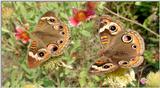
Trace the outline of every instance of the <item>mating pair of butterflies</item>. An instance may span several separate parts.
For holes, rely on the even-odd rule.
[[[100,57],[95,63],[90,66],[89,72],[93,73],[97,73],[110,72],[117,70],[119,68],[125,68],[136,67],[140,65],[143,61],[144,43],[144,42],[142,38],[137,32],[132,30],[128,31],[125,31],[118,23],[114,22],[113,22],[111,18],[107,16],[101,16],[98,20],[98,34],[100,39],[101,45],[102,43],[103,48],[100,52]],[[68,45],[70,37],[70,33],[68,27],[57,18],[53,12],[49,11],[48,11],[41,17],[36,26],[34,31],[31,34],[31,43],[29,47],[28,56],[28,64],[30,68],[34,68],[38,66],[53,56],[58,56],[62,54],[65,48]]]

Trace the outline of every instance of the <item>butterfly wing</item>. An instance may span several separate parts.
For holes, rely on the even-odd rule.
[[[138,56],[135,58],[130,59],[130,61],[125,61],[123,60],[119,61],[119,66],[123,68],[126,68],[137,67],[142,64],[144,60],[143,56]]]
[[[40,21],[39,22],[39,23],[36,28],[37,30],[36,32],[40,39],[42,39],[42,40],[45,44],[46,46],[47,44],[47,48],[51,50],[52,57],[53,56],[58,56],[62,54],[65,47],[68,45],[70,36],[70,32],[67,26],[68,25],[66,25],[63,23],[56,17],[55,16],[53,12],[47,12],[46,14],[42,16]],[[56,44],[56,47],[54,48],[57,48],[56,51],[53,51],[56,49],[53,49],[53,48]],[[45,26],[43,27],[42,28],[42,23]],[[41,31],[38,30],[41,29]]]
[[[56,56],[61,55],[65,46],[67,46],[69,39],[69,31],[68,27],[57,18],[53,12],[49,11],[42,16],[38,22],[38,23],[35,29],[32,33],[31,38],[31,45],[29,46],[28,59],[28,63],[29,67],[33,68],[36,67],[45,61],[49,59],[50,56]]]
[[[105,57],[101,57],[101,58],[97,60],[94,64],[92,64],[89,70],[90,73],[93,74],[97,74],[108,73],[116,70],[116,68],[117,70],[119,66],[115,63],[110,60],[109,58]]]
[[[31,43],[29,47],[28,56],[28,64],[29,68],[33,68],[36,67],[43,62],[47,60],[50,56],[50,52],[47,52],[49,51],[45,48],[46,46],[44,44],[40,39],[35,36],[34,38],[33,36]]]
[[[123,68],[133,67],[137,67],[143,63],[144,59],[142,55],[143,55],[145,48],[144,40],[143,39],[138,32],[131,30],[130,31],[129,29],[128,34],[132,36],[133,40],[132,42],[132,46],[130,47],[134,48],[134,49],[136,52],[136,57],[130,58],[129,57],[129,61],[125,61],[121,60],[119,63],[119,65]]]
[[[103,47],[109,47],[110,43],[111,43],[113,38],[118,34],[123,31],[124,31],[120,25],[112,20],[109,16],[101,16],[98,21],[98,32],[100,39],[100,41]]]

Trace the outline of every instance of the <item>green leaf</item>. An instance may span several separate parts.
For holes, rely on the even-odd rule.
[[[66,13],[60,13],[60,16],[65,19],[69,18],[68,17]]]
[[[94,78],[96,81],[100,81],[100,78],[98,76],[94,76]]]
[[[80,71],[80,75],[79,82],[81,87],[82,87],[86,84],[86,80],[87,76],[86,71],[82,71],[81,73]]]
[[[74,41],[74,47],[73,45],[72,51],[77,50],[81,45],[81,41],[77,39],[77,40]]]
[[[89,32],[85,30],[81,30],[80,32],[83,36],[87,37],[91,37],[91,36],[90,32]]]
[[[147,61],[152,64],[156,61],[153,60],[153,53],[150,51],[146,50],[144,53],[144,56]]]
[[[65,82],[63,80],[61,83],[61,87],[65,87]]]
[[[53,81],[48,79],[49,78],[44,78],[43,80],[43,84],[45,87],[52,86],[53,86]]]
[[[141,4],[141,2],[135,2],[135,5],[140,6]]]
[[[3,32],[6,33],[10,33],[10,31],[5,28],[2,27],[2,34]]]

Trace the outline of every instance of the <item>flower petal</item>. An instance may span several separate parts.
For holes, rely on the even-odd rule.
[[[73,17],[69,19],[69,24],[70,22],[71,26],[78,26],[80,22],[78,21]]]
[[[141,84],[145,84],[146,82],[146,78],[141,78],[140,81]]]
[[[15,35],[16,40],[19,40],[20,38],[20,36],[19,35]]]
[[[88,9],[88,10],[85,11],[85,12],[87,16],[91,16],[95,15],[95,11],[93,10]]]
[[[22,40],[22,41],[25,45],[27,42],[26,40]]]
[[[92,1],[88,1],[86,5],[87,5],[87,9],[95,10],[94,9],[96,8],[97,4],[97,2]]]
[[[90,19],[95,17],[96,15],[95,16],[95,11],[93,10],[88,10],[86,11],[87,19],[87,20],[91,20]]]
[[[18,27],[16,27],[16,33],[22,33],[23,32],[22,28]]]
[[[72,11],[74,15],[78,13],[78,9],[74,8],[72,8]]]

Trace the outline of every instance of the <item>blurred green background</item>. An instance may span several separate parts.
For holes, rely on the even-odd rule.
[[[20,23],[20,25],[25,24],[29,24],[29,32],[33,32],[32,31],[37,23],[38,19],[46,12],[50,10],[55,12],[56,16],[57,16],[64,22],[68,25],[70,25],[68,22],[69,17],[73,16],[72,11],[72,7],[79,9],[85,9],[85,2],[2,2],[2,62],[2,84],[5,88],[9,87],[16,88],[32,85],[36,85],[46,87],[101,87],[100,83],[103,81],[104,77],[94,76],[92,77],[88,76],[88,69],[93,62],[97,57],[97,52],[100,48],[100,44],[96,35],[95,29],[93,25],[94,25],[94,20],[89,21],[85,22],[78,27],[73,27],[69,26],[71,33],[71,42],[63,55],[57,58],[53,58],[47,62],[42,66],[35,69],[29,69],[26,64],[27,56],[27,51],[28,43],[24,44],[20,41],[16,40],[15,35],[15,27],[14,23]],[[138,80],[142,77],[146,77],[148,73],[152,71],[155,72],[159,69],[159,46],[158,48],[159,42],[159,38],[145,29],[131,22],[121,19],[107,11],[103,8],[107,8],[112,11],[119,15],[139,23],[144,27],[146,27],[158,34],[159,34],[159,8],[160,2],[99,2],[95,10],[97,15],[102,15],[106,14],[121,22],[126,29],[130,29],[138,31],[145,40],[145,47],[146,49],[144,55],[145,61],[141,67],[135,69],[136,77]],[[55,69],[55,64],[56,60],[65,60],[66,62],[74,67],[74,70],[63,68]],[[139,80],[134,83],[138,86],[145,86],[140,84],[139,85]],[[145,69],[142,72],[141,69]],[[141,76],[138,75],[141,74]]]

